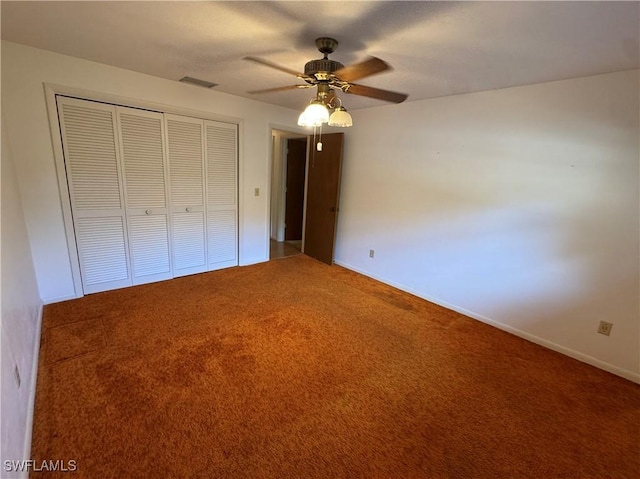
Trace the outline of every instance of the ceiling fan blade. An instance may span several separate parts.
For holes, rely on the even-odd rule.
[[[308,78],[304,74],[288,68],[284,67],[263,59],[256,57],[251,56],[247,56],[242,59],[263,65],[295,76],[302,79]]]
[[[280,87],[277,87],[265,89],[249,91],[246,93],[253,94],[258,94],[267,93],[297,89],[301,89],[310,88],[315,85],[305,84],[307,85],[292,85]]]
[[[376,57],[371,57],[362,62],[344,67],[334,72],[334,75],[342,81],[349,82],[367,77],[391,69],[391,67],[384,61]]]
[[[348,93],[377,99],[395,103],[400,103],[407,99],[408,95],[403,93],[386,90],[355,84],[350,84],[345,91]]]

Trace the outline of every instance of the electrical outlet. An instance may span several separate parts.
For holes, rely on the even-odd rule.
[[[18,366],[16,365],[18,364],[14,364],[14,377],[18,388],[20,388],[21,383],[21,379]]]
[[[613,324],[608,322],[602,321],[600,321],[599,326],[597,332],[604,335],[609,336],[611,332],[613,325]]]
[[[374,258],[375,252],[373,249],[370,249],[369,253],[369,257],[372,258]]]

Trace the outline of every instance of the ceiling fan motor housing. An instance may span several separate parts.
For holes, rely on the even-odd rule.
[[[305,64],[304,72],[306,76],[310,76],[314,77],[319,80],[326,80],[328,77],[328,75],[344,67],[341,63],[333,60],[327,59],[318,59],[316,60],[311,60]]]

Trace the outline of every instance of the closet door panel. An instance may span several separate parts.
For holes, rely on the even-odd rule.
[[[59,98],[59,108],[62,114],[60,119],[63,127],[63,137],[69,185],[72,194],[75,211],[100,210],[120,210],[122,206],[121,189],[113,120],[113,107],[73,99]]]
[[[174,245],[174,268],[177,276],[185,274],[190,274],[205,271],[206,267],[205,221],[204,212],[196,212],[187,213],[174,213],[172,216],[172,237]]]
[[[139,284],[173,278],[171,262],[169,231],[168,185],[164,143],[164,128],[163,115],[159,113],[121,107],[117,107],[117,113],[120,130],[120,144],[124,176],[124,186],[127,209],[128,227],[133,279],[133,284]]]
[[[237,202],[237,126],[221,122],[205,121],[206,139],[207,198],[208,257],[210,270],[233,266],[238,264],[237,246],[238,241]]]
[[[237,264],[237,215],[235,211],[231,210],[216,210],[208,212],[209,236],[209,260],[214,269],[235,265]]]
[[[129,112],[122,108],[118,108],[118,114],[120,122],[126,190],[127,209],[167,208],[166,177],[163,142],[162,115],[151,112],[143,112],[137,111]]]
[[[173,115],[165,115],[167,123],[167,131],[169,166],[171,181],[171,207],[204,207],[203,128],[203,121],[186,117],[181,117]]]
[[[203,120],[173,115],[165,115],[166,121],[168,159],[170,176],[171,216],[171,233],[173,249],[174,275],[179,276],[207,271],[206,252],[205,194],[204,169],[204,145]]]
[[[131,285],[127,260],[124,220],[122,216],[105,217],[81,217],[76,220],[76,233],[84,290],[87,294]]]
[[[114,106],[94,102],[63,97],[57,97],[57,104],[71,204],[83,291],[86,294],[129,286],[132,282],[129,264],[128,245],[122,179],[117,142],[117,129]]]
[[[167,235],[168,226],[166,215],[132,215],[129,219],[129,228],[130,244],[133,270],[137,278],[144,278],[148,281],[162,280],[170,269],[169,254],[169,241]]]

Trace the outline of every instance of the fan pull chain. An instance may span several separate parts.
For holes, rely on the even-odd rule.
[[[316,147],[315,149],[316,141],[316,132],[317,128],[315,125],[313,128],[313,142],[314,148],[312,149],[312,153],[311,157],[312,161],[312,168],[315,168],[315,155]]]
[[[315,155],[316,151],[321,152],[322,150],[322,140],[321,142],[322,134],[322,124],[320,124],[319,128],[314,124],[313,131],[313,141],[314,147],[312,151],[311,158],[312,162],[311,163],[312,168],[315,168]]]
[[[321,139],[322,135],[322,124],[320,124],[319,134],[319,138],[316,147],[317,151],[321,152],[322,150],[322,143]]]

